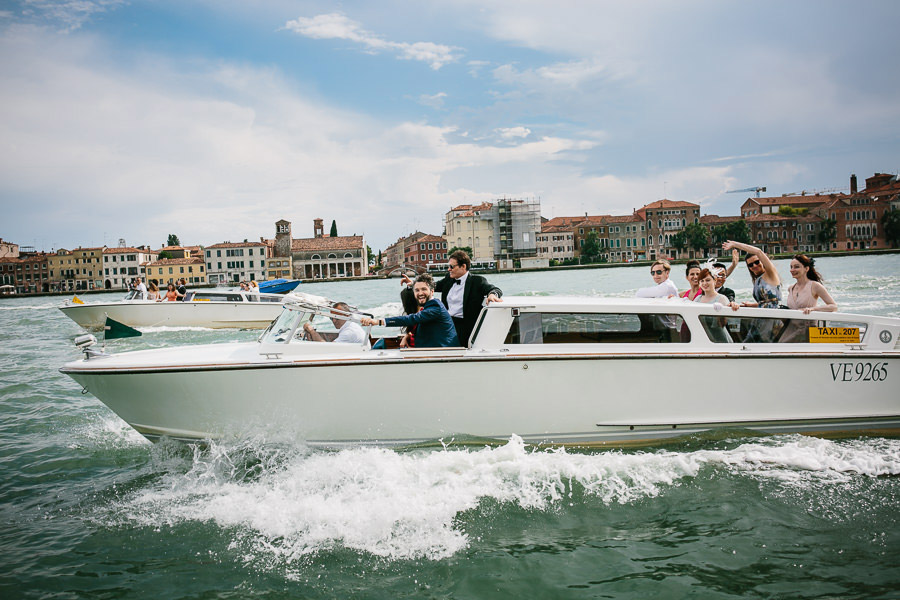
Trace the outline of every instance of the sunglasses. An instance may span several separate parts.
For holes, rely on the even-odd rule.
[[[747,265],[749,267],[754,267],[761,264],[761,260],[757,260],[753,262],[748,262]]]
[[[665,273],[665,270],[659,269],[661,270],[651,270],[651,275],[660,275]]]

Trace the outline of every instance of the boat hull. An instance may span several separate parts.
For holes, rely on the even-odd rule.
[[[259,288],[261,293],[287,294],[292,291],[300,284],[300,280],[274,280],[270,282],[265,281],[259,282]]]
[[[215,329],[230,328],[263,329],[282,312],[282,306],[278,303],[226,302],[122,302],[99,304],[74,304],[59,308],[63,313],[85,329],[94,330],[103,330],[107,317],[131,327],[152,327],[156,326],[175,327],[203,327]]]
[[[410,358],[340,359],[304,363],[216,364],[136,369],[103,368],[103,359],[69,364],[63,370],[150,440],[162,436],[190,440],[252,435],[261,432],[332,446],[363,443],[404,445],[463,436],[483,440],[505,440],[515,433],[528,442],[577,445],[638,444],[720,428],[748,429],[768,433],[801,433],[830,436],[865,434],[900,435],[900,403],[897,384],[900,373],[900,357],[883,355],[713,355],[529,356],[481,357],[462,351]],[[273,387],[285,391],[273,395]]]

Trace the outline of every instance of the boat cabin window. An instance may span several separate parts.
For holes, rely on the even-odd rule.
[[[193,301],[219,301],[238,302],[242,302],[243,300],[242,296],[238,293],[212,293],[196,292],[191,299]]]
[[[276,296],[258,296],[258,301],[260,302],[279,303],[283,303],[283,298]]]
[[[713,343],[803,343],[836,341],[854,339],[854,343],[861,342],[866,330],[866,324],[810,319],[743,317],[727,317],[715,315],[701,315],[699,318],[704,330]],[[827,328],[823,335],[818,334],[817,328]],[[812,340],[810,336],[810,328],[815,328]],[[851,336],[836,338],[837,334],[845,334]],[[854,330],[858,330],[858,339],[854,337]]]
[[[302,311],[285,309],[269,326],[260,336],[259,341],[263,343],[289,343],[293,339],[298,339],[302,337],[303,331],[302,325],[309,320],[309,313]]]
[[[631,343],[686,343],[690,341],[690,331],[679,314],[603,313],[522,313],[515,317],[505,341],[506,344]]]

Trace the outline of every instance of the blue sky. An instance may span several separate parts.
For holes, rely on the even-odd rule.
[[[623,214],[662,197],[699,203],[704,213],[735,214],[747,194],[725,194],[728,190],[767,185],[769,195],[847,186],[851,172],[860,177],[900,170],[900,1],[733,2],[725,0],[613,2],[499,0],[410,2],[216,1],[25,0],[0,3],[0,238],[44,249],[117,243],[161,245],[170,232],[195,245],[272,236],[277,219],[292,220],[296,237],[312,235],[312,219],[336,220],[340,234],[362,233],[375,251],[416,229],[440,235],[443,215],[453,205],[510,197],[540,197],[544,217],[580,214]]]

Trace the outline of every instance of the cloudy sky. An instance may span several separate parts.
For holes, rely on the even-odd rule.
[[[355,2],[228,0],[5,0],[0,11],[0,238],[43,249],[117,243],[161,245],[170,232],[191,245],[271,237],[278,218],[293,221],[295,237],[310,236],[314,217],[337,221],[339,234],[362,234],[375,251],[416,229],[441,234],[443,214],[453,205],[510,197],[540,198],[544,217],[580,214],[623,214],[662,197],[699,203],[704,213],[735,214],[748,193],[725,193],[729,190],[767,185],[769,195],[847,186],[851,172],[860,177],[900,170],[900,1],[607,1],[452,0]]]

